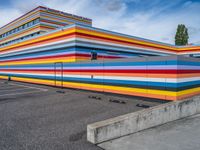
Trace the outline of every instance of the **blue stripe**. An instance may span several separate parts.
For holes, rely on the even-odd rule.
[[[175,88],[187,86],[196,85],[200,84],[200,80],[198,81],[184,82],[176,84],[178,83],[157,82],[153,82],[141,81],[133,81],[119,80],[101,79],[97,79],[81,78],[63,77],[63,80],[66,81],[74,81],[87,82],[98,83],[111,84],[113,83],[125,85],[134,85],[149,86],[164,87]],[[54,80],[54,76],[32,75],[28,75],[18,74],[20,75],[10,74],[8,73],[7,75],[22,77],[27,77],[41,79],[49,79]],[[57,77],[58,80],[61,80],[61,77]],[[4,75],[6,74],[0,74],[0,75]]]

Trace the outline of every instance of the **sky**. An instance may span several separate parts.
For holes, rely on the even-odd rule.
[[[176,30],[178,24],[185,24],[188,29],[190,38],[189,39],[189,43],[200,44],[200,0],[0,0],[0,26],[2,26],[27,12],[36,7],[40,5],[66,12],[90,18],[93,20],[93,26],[95,27],[122,33],[149,39],[166,43],[174,44],[174,38]]]

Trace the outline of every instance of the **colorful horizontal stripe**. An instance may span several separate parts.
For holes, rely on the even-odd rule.
[[[157,98],[167,100],[178,100],[194,94],[200,92],[196,89],[199,89],[200,81],[200,67],[196,66],[198,63],[197,59],[192,60],[188,60],[184,57],[152,57],[147,60],[142,59],[134,60],[134,58],[128,59],[117,59],[114,61],[108,60],[104,60],[85,62],[59,63],[44,63],[40,64],[12,65],[8,66],[4,65],[0,66],[0,76],[4,78],[9,77],[14,80],[21,80],[34,83],[37,81],[43,81],[39,84],[46,84],[51,85],[58,86],[64,85],[64,87],[75,88],[98,91],[115,93],[129,95],[140,96],[152,98]],[[192,65],[193,61],[195,65]],[[189,64],[188,66],[185,64]]]
[[[5,79],[11,78],[13,80],[47,85],[97,91],[114,93],[126,95],[137,96],[167,100],[180,100],[200,93],[200,62],[198,59],[181,56],[178,55],[196,53],[200,50],[199,46],[178,47],[171,45],[157,42],[135,37],[91,27],[91,20],[69,15],[67,20],[64,19],[66,14],[62,14],[58,15],[56,11],[48,13],[46,9],[41,8],[41,24],[34,28],[36,29],[49,30],[54,29],[58,26],[67,26],[11,45],[0,48],[0,78]],[[96,60],[91,60],[93,53],[97,54]],[[18,36],[24,35],[28,32],[28,28],[27,31],[21,32]],[[82,23],[82,25],[68,25],[72,23]],[[33,10],[30,15],[36,15]],[[25,15],[22,20],[27,18]],[[30,32],[34,29],[31,27]]]

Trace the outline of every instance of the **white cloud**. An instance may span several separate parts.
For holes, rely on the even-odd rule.
[[[14,9],[14,10],[10,8],[1,8],[0,11],[1,20],[0,23],[0,27],[6,24],[20,16],[22,14],[18,11],[20,10]]]
[[[9,9],[0,10],[0,15],[4,14],[3,22],[0,22],[0,26],[12,20],[18,16],[23,14],[33,8],[39,5],[43,5],[52,8],[71,13],[84,16],[93,19],[93,26],[101,28],[115,31],[141,37],[150,39],[169,43],[173,43],[174,35],[178,24],[182,23],[186,24],[189,28],[190,38],[190,42],[200,41],[199,38],[200,34],[199,30],[200,19],[199,15],[200,11],[200,3],[195,3],[191,1],[184,2],[177,10],[167,11],[177,3],[171,2],[165,3],[159,6],[158,5],[160,0],[154,0],[154,3],[151,4],[151,8],[145,10],[139,11],[134,11],[134,7],[132,11],[126,2],[131,1],[136,4],[143,1],[137,0],[79,0],[46,0],[44,1],[30,0],[26,3],[20,0],[14,0],[12,4],[13,9]]]

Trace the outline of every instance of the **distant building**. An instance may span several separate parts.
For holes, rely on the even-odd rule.
[[[4,26],[0,28],[0,45],[1,47],[5,46],[22,41],[28,38],[33,37],[40,34],[54,30],[58,28],[73,24],[80,24],[90,26],[92,26],[92,20],[84,17],[78,16],[63,12],[48,8],[40,6],[18,18]]]

